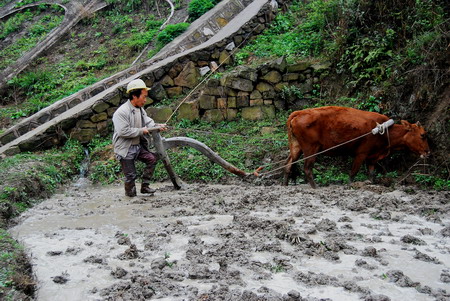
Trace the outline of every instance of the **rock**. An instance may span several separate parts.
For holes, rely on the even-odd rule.
[[[168,265],[165,258],[161,257],[159,257],[152,261],[151,266],[153,270],[161,270]]]
[[[244,66],[240,66],[235,69],[238,69],[231,74],[236,74],[236,76],[242,78],[247,79],[253,82],[257,81],[258,77],[257,70],[253,68],[251,68]]]
[[[198,101],[200,110],[201,109],[215,109],[217,108],[217,104],[216,97],[214,96],[202,94],[199,98]]]
[[[219,65],[229,65],[233,63],[232,55],[231,57],[229,53],[229,52],[225,50],[224,50],[220,53],[219,60]]]
[[[148,95],[151,98],[158,101],[161,101],[168,98],[166,91],[162,85],[161,83],[157,83],[149,90]]]
[[[252,107],[244,107],[242,110],[242,117],[243,119],[252,120],[259,120],[267,118],[274,118],[275,116],[275,108],[272,106],[256,106]]]
[[[221,85],[227,87],[235,89],[241,91],[249,92],[253,91],[253,84],[251,80],[246,79],[238,77],[232,75],[228,75],[221,78],[220,81]]]
[[[147,114],[157,123],[165,123],[171,115],[172,115],[173,111],[170,107],[150,107],[146,109]]]
[[[183,69],[178,76],[179,77],[176,77],[174,81],[175,85],[184,87],[193,88],[199,83],[201,77],[200,72],[193,62],[190,62],[185,65]]]
[[[273,86],[269,84],[264,82],[261,82],[256,85],[256,90],[257,90],[262,93],[270,91],[274,91],[274,90]]]
[[[450,225],[448,225],[442,229],[439,233],[443,236],[446,237],[450,237]]]
[[[231,42],[225,46],[225,50],[230,51],[231,51],[236,47],[234,42]]]
[[[161,79],[160,84],[165,87],[170,87],[174,86],[174,81],[170,76],[166,75]]]
[[[365,298],[364,301],[390,301],[392,300],[388,297],[384,295],[378,294],[380,295],[370,295]]]
[[[97,123],[101,121],[106,121],[108,118],[108,116],[106,112],[101,112],[103,113],[92,115],[90,118],[90,120],[95,123]]]
[[[180,107],[178,111],[177,119],[180,120],[185,119],[193,121],[194,120],[199,118],[198,101],[191,101],[189,102],[184,102]]]
[[[183,88],[181,87],[169,87],[171,88],[166,88],[166,92],[169,98],[171,98],[182,95],[183,93]]]
[[[250,95],[250,99],[260,99],[262,98],[262,94],[257,90],[254,90]]]
[[[301,62],[299,63],[287,66],[287,71],[290,72],[299,72],[303,71],[307,69],[311,66],[311,63],[309,62]]]
[[[206,75],[210,70],[211,72],[211,68],[207,66],[200,68],[200,75],[202,76]]]
[[[98,102],[92,106],[92,110],[97,113],[100,113],[106,111],[110,106],[110,105],[102,101],[100,102]]]
[[[274,84],[279,83],[282,79],[281,74],[277,71],[270,71],[265,75],[260,78],[272,84]]]
[[[249,106],[249,94],[246,92],[239,92],[236,99],[236,105],[238,108],[247,107]]]
[[[68,282],[69,281],[68,276],[70,276],[66,273],[61,274],[63,275],[53,277],[53,282],[57,283],[58,284],[64,284]]]
[[[129,248],[123,253],[119,255],[118,254],[118,258],[122,260],[129,259],[135,259],[139,257],[139,251],[136,246],[135,244],[131,244]]]

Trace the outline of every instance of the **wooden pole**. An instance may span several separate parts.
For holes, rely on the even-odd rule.
[[[174,186],[174,188],[178,190],[182,188],[182,184],[181,181],[171,166],[169,158],[166,152],[166,148],[164,146],[161,136],[159,132],[159,128],[149,128],[150,133],[151,132],[153,140],[154,145],[160,160],[163,162],[164,166],[167,171],[170,178]]]

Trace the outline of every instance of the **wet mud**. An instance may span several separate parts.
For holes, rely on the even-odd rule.
[[[156,184],[158,189],[154,196],[124,197],[122,186],[96,186],[80,182],[23,214],[11,232],[26,248],[31,257],[38,284],[38,300],[259,300],[450,300],[450,192],[429,192],[400,187],[395,190],[373,185],[333,186],[314,190],[306,186],[256,186],[248,184],[224,185],[188,184],[181,190],[174,190],[169,183]]]

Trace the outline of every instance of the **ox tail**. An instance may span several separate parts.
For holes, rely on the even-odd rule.
[[[298,139],[294,133],[293,126],[295,118],[299,116],[294,111],[289,117],[286,124],[287,128],[289,148],[289,155],[286,160],[284,172],[284,185],[288,185],[289,179],[291,178],[296,179],[298,172],[296,164],[292,164],[298,160],[302,152]]]

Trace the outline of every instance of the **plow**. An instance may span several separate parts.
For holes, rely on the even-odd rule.
[[[205,144],[197,140],[186,137],[179,137],[165,138],[160,135],[160,127],[153,127],[148,129],[153,139],[153,143],[160,160],[161,160],[174,186],[177,190],[182,188],[182,182],[174,170],[170,162],[170,160],[166,150],[177,147],[191,147],[199,151],[213,162],[219,165],[228,171],[242,178],[246,178],[252,175],[252,173],[248,173],[234,166],[222,158]]]

